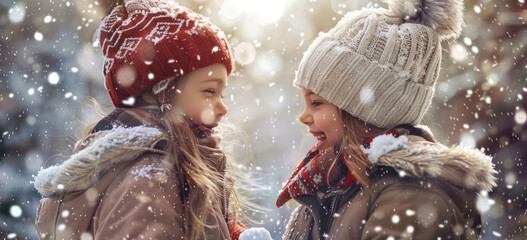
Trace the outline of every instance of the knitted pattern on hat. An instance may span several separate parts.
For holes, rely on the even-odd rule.
[[[167,0],[125,0],[125,6],[120,5],[114,8],[110,14],[104,18],[98,30],[101,48],[104,56],[104,65],[105,85],[113,103],[117,107],[122,106],[124,100],[141,94],[163,80],[184,75],[197,69],[219,63],[226,65],[228,74],[232,72],[233,62],[231,50],[224,33],[201,15]]]
[[[402,124],[418,124],[424,116],[434,95],[434,89],[439,73],[442,55],[441,41],[458,37],[461,30],[462,21],[462,0],[392,0],[388,2],[390,9],[378,8],[370,8],[352,12],[343,17],[337,25],[327,33],[321,33],[304,54],[294,84],[308,89],[356,117],[366,122],[382,128],[390,128]]]

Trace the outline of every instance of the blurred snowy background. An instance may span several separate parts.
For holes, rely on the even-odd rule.
[[[41,166],[59,162],[71,153],[75,137],[82,125],[96,120],[97,116],[87,106],[87,97],[91,96],[110,108],[110,102],[103,85],[102,55],[93,36],[102,16],[95,3],[89,0],[47,0],[43,1],[23,0],[1,0],[0,8],[0,239],[35,239],[34,218],[40,197],[30,182]],[[498,187],[488,194],[482,193],[477,205],[484,214],[482,239],[527,239],[527,148],[527,48],[527,5],[524,0],[465,0],[465,25],[462,37],[445,49],[444,62],[433,105],[425,122],[429,125],[440,142],[448,145],[459,144],[479,148],[492,155],[499,173]],[[231,76],[225,99],[229,109],[228,120],[246,130],[255,158],[248,166],[261,177],[265,193],[256,195],[269,210],[260,220],[277,240],[282,235],[291,210],[285,207],[277,209],[274,204],[278,190],[299,159],[314,142],[313,137],[307,137],[305,128],[296,120],[303,107],[300,91],[292,86],[295,71],[303,52],[319,32],[329,30],[346,12],[364,7],[387,7],[382,1],[350,0],[182,0],[180,3],[208,17],[228,35],[237,62],[235,75]]]

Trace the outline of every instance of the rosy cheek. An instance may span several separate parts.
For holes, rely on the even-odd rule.
[[[328,123],[327,119],[326,114],[320,114],[322,115],[317,115],[315,118],[315,124],[317,127],[318,128],[323,131],[327,131]]]
[[[201,113],[201,120],[203,124],[210,124],[214,123],[215,118],[213,109],[208,107],[206,107]]]

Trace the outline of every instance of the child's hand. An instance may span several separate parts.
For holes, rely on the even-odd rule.
[[[269,232],[264,228],[256,228],[252,227],[254,228],[250,228],[242,232],[239,237],[239,240],[272,240],[272,239]]]

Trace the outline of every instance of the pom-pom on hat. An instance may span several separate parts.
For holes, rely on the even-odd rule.
[[[99,28],[99,39],[104,58],[104,65],[105,85],[113,103],[117,107],[124,106],[123,101],[131,97],[138,96],[163,80],[182,76],[197,69],[218,63],[224,64],[229,75],[233,68],[233,60],[231,50],[225,35],[219,28],[213,25],[201,15],[167,0],[125,0],[123,5],[116,6],[109,15],[104,18]]]
[[[388,0],[389,9],[379,8],[370,8],[351,12],[344,16],[335,27],[328,32],[319,34],[304,54],[299,67],[294,84],[308,89],[356,117],[366,122],[382,128],[390,128],[402,124],[418,124],[423,118],[432,100],[441,64],[442,52],[441,41],[458,37],[461,31],[463,4],[461,0]]]

